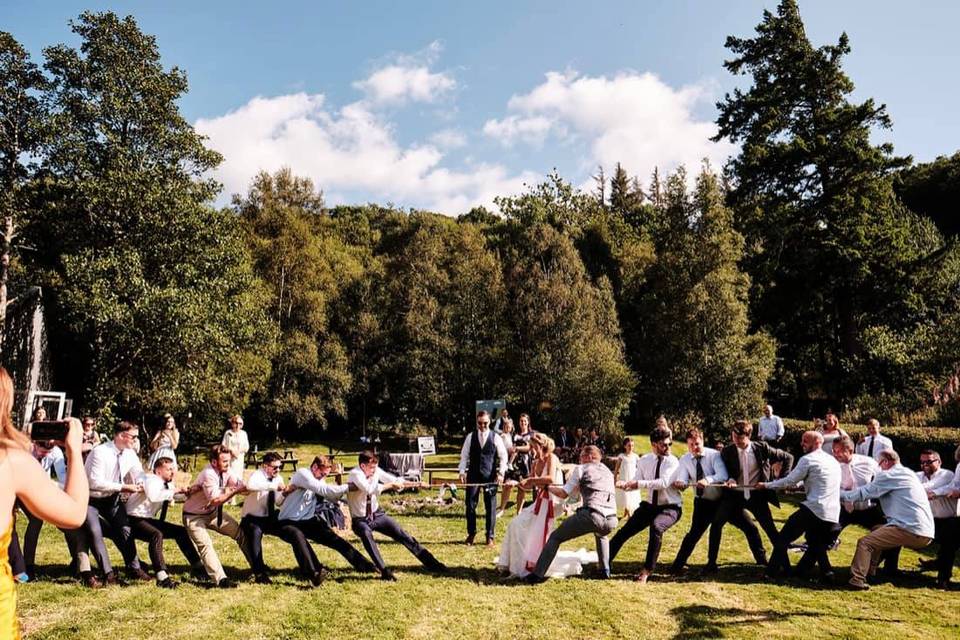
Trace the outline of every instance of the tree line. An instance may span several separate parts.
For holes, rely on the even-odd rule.
[[[577,190],[555,173],[522,194],[497,198],[498,214],[479,207],[459,217],[376,205],[327,207],[320,187],[288,170],[261,174],[225,208],[212,206],[221,187],[208,176],[221,160],[180,114],[176,101],[189,89],[184,71],[162,66],[158,45],[131,17],[86,12],[70,25],[81,44],[48,46],[39,65],[10,34],[0,32],[0,214],[3,218],[0,309],[11,291],[42,286],[56,384],[94,413],[143,419],[169,412],[194,414],[198,437],[221,426],[220,418],[240,410],[263,436],[308,437],[320,430],[427,428],[445,434],[468,427],[474,399],[501,397],[533,414],[540,426],[598,426],[611,433],[645,424],[661,413],[718,431],[736,417],[754,415],[767,397],[794,416],[833,407],[854,418],[869,414],[899,421],[960,423],[958,383],[960,263],[951,195],[959,188],[955,157],[920,166],[869,140],[872,129],[892,126],[882,104],[851,102],[852,83],[841,68],[849,42],[816,48],[807,40],[795,1],[784,0],[775,13],[766,11],[752,38],[728,38],[726,69],[751,81],[718,103],[718,136],[740,145],[726,166],[632,177],[618,164],[590,193]]]

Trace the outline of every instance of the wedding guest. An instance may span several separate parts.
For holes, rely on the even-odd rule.
[[[622,443],[623,451],[616,459],[614,474],[618,481],[625,482],[632,480],[635,476],[639,457],[634,451],[634,444],[632,438],[626,437]],[[616,499],[618,512],[629,518],[639,505],[640,501],[640,490],[628,491],[616,489]]]
[[[773,413],[773,407],[769,404],[764,407],[764,416],[759,420],[758,429],[758,436],[760,440],[772,445],[776,445],[782,438],[785,432],[784,424],[781,418]]]
[[[865,455],[878,461],[880,453],[885,450],[894,450],[891,439],[881,434],[879,421],[875,419],[869,419],[867,427],[868,433],[857,446],[856,451],[858,454]]]
[[[938,543],[939,547],[936,559],[931,561],[921,561],[921,570],[936,569],[938,586],[946,589],[952,576],[953,564],[959,541],[958,538],[958,500],[949,496],[949,490],[955,482],[954,472],[941,468],[940,454],[930,448],[921,452],[920,464],[922,469],[916,474],[927,494],[934,521],[935,536],[934,541]]]
[[[245,486],[248,492],[243,503],[240,525],[248,545],[255,581],[259,584],[270,584],[271,580],[268,573],[268,568],[263,558],[262,539],[264,534],[276,534],[278,530],[277,524],[278,518],[277,505],[282,504],[284,485],[280,472],[283,466],[282,457],[275,452],[267,452],[263,457],[261,467],[248,478]]]
[[[485,532],[487,547],[494,547],[496,515],[495,509],[497,488],[502,482],[506,471],[507,453],[500,438],[490,430],[490,415],[485,411],[480,411],[477,415],[477,428],[466,437],[461,452],[459,467],[458,466],[460,484],[468,483],[472,486],[466,486],[466,514],[468,535],[465,542],[469,545],[474,543],[476,532],[476,510],[479,499],[482,493],[485,512]],[[521,415],[521,425],[525,424]]]
[[[198,552],[184,527],[167,521],[167,514],[170,504],[176,500],[182,502],[186,497],[183,493],[179,493],[172,484],[176,473],[175,463],[171,458],[161,457],[154,462],[153,473],[144,474],[139,479],[143,486],[143,491],[132,495],[126,502],[125,509],[135,538],[148,543],[151,561],[158,587],[172,589],[177,587],[177,582],[172,579],[167,570],[163,548],[164,540],[174,540],[195,574],[203,575],[203,567]]]
[[[333,485],[326,482],[325,478],[332,470],[332,462],[328,456],[321,455],[314,458],[309,468],[296,471],[284,489],[285,496],[279,515],[278,528],[280,537],[292,545],[301,572],[317,586],[321,583],[326,572],[317,559],[307,539],[337,551],[358,571],[372,573],[375,569],[374,565],[347,541],[333,531],[326,521],[316,516],[318,503],[327,500],[334,503],[347,494],[348,484]]]
[[[253,566],[243,532],[236,520],[224,511],[224,504],[245,490],[245,485],[231,473],[232,452],[222,445],[214,445],[209,454],[210,464],[202,470],[187,491],[189,496],[183,506],[182,522],[199,553],[201,561],[210,579],[220,588],[234,588],[238,585],[227,577],[208,531],[213,530],[235,541]]]
[[[805,454],[791,472],[781,479],[765,482],[758,482],[757,489],[776,489],[796,486],[802,482],[806,497],[780,530],[767,569],[767,574],[774,578],[790,573],[791,567],[787,552],[789,545],[801,535],[806,535],[807,547],[796,569],[798,574],[803,575],[816,563],[819,567],[821,581],[828,582],[832,581],[833,573],[828,556],[828,548],[839,531],[841,466],[833,455],[822,450],[822,434],[812,431],[803,433],[801,446]]]
[[[503,441],[504,447],[508,454],[507,469],[504,478],[499,507],[496,514],[499,519],[504,515],[512,488],[516,485],[523,479],[515,464],[517,453],[514,448],[513,437],[513,424],[512,420],[506,420],[499,435]]]
[[[243,481],[246,455],[250,447],[247,432],[243,429],[244,421],[241,415],[237,414],[230,417],[230,427],[224,434],[221,444],[225,449],[231,453],[232,459],[230,465],[230,470],[233,476],[239,481]]]
[[[149,457],[147,468],[152,470],[157,460],[161,458],[167,458],[171,460],[175,471],[177,470],[177,461],[175,452],[179,443],[180,434],[177,428],[175,420],[171,414],[168,413],[164,415],[164,423],[161,429],[155,433],[150,443],[151,456]]]
[[[82,438],[82,449],[84,460],[91,450],[103,442],[103,437],[96,429],[96,419],[89,415],[85,415],[82,420],[82,427],[83,431]]]
[[[387,567],[373,536],[374,532],[382,533],[403,546],[430,571],[438,573],[445,573],[448,569],[379,506],[379,496],[385,490],[404,488],[404,483],[378,468],[379,458],[373,451],[364,451],[359,454],[357,467],[351,470],[347,478],[348,484],[347,500],[351,515],[352,530],[361,541],[383,580],[392,581],[396,579],[392,571]]]
[[[839,438],[848,435],[839,425],[839,418],[831,411],[827,411],[824,421],[820,425],[820,429],[814,429],[823,435],[823,443],[822,448],[825,453],[832,455],[832,446],[834,441]]]
[[[857,547],[851,567],[850,589],[867,590],[866,578],[875,574],[882,552],[887,549],[906,547],[917,550],[928,546],[935,535],[933,516],[926,493],[914,472],[901,465],[899,456],[895,451],[888,450],[881,452],[879,463],[881,471],[871,483],[852,490],[841,492],[841,501],[857,502],[878,499],[886,519],[886,524],[877,528],[858,540]]]
[[[93,554],[102,573],[105,584],[118,584],[120,580],[113,570],[104,539],[105,535],[111,538],[121,553],[131,578],[147,581],[152,579],[141,567],[129,521],[120,494],[132,495],[142,492],[144,486],[136,480],[143,475],[142,464],[134,449],[139,427],[134,422],[120,421],[115,426],[113,440],[94,448],[85,461],[90,497],[85,528],[89,536]]]
[[[530,442],[535,432],[534,431],[528,414],[522,413],[519,417],[519,431],[513,435],[513,450],[507,450],[508,455],[513,455],[518,481],[529,476],[532,457]],[[516,514],[520,512],[524,505],[525,491],[517,486]],[[509,494],[510,486],[504,488],[504,493]]]
[[[615,481],[612,472],[601,462],[602,454],[597,447],[587,446],[581,451],[580,465],[574,468],[563,487],[550,486],[546,489],[553,495],[563,499],[579,495],[583,505],[572,515],[564,520],[550,535],[533,570],[524,580],[532,585],[545,581],[548,569],[553,562],[562,543],[586,534],[594,534],[596,544],[600,579],[610,578],[610,560],[608,535],[616,529],[618,521],[615,500]]]
[[[15,639],[21,637],[16,609],[16,588],[8,561],[7,550],[11,540],[14,504],[19,499],[30,512],[59,527],[74,528],[81,526],[85,520],[88,495],[87,479],[82,466],[81,439],[81,424],[75,419],[69,419],[70,425],[64,444],[67,461],[67,478],[65,490],[60,490],[49,478],[31,454],[29,439],[13,425],[11,414],[14,398],[14,384],[7,371],[0,366],[0,637]]]
[[[772,447],[765,442],[751,441],[753,426],[749,420],[737,420],[731,431],[732,443],[723,448],[721,456],[729,477],[715,520],[710,529],[710,550],[719,550],[723,528],[728,521],[744,532],[756,563],[766,566],[767,559],[762,540],[756,526],[746,513],[751,513],[774,545],[777,539],[778,532],[770,510],[770,504],[780,507],[776,492],[751,488],[759,482],[766,482],[774,479],[773,465],[779,461],[782,475],[789,473],[793,466],[794,458],[791,453]]]
[[[721,489],[713,485],[724,483],[729,477],[722,460],[720,452],[705,446],[702,432],[698,429],[690,428],[685,435],[688,451],[679,460],[679,467],[674,479],[674,487],[681,490],[691,485],[695,486],[694,510],[690,529],[684,538],[671,568],[672,573],[681,573],[699,541],[714,521],[722,494]],[[708,567],[716,567],[716,550],[711,550],[708,554]]]
[[[664,533],[680,519],[682,512],[682,496],[672,483],[673,477],[679,466],[679,460],[670,452],[672,434],[669,428],[657,426],[650,434],[652,452],[640,458],[634,478],[627,482],[617,482],[617,488],[628,490],[641,488],[647,490],[647,496],[634,513],[616,533],[610,543],[610,560],[612,564],[624,542],[645,529],[650,529],[646,556],[643,567],[634,580],[645,584],[654,570],[660,553]]]

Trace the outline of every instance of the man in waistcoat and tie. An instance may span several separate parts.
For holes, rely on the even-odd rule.
[[[477,428],[466,437],[461,453],[459,468],[459,482],[471,485],[466,487],[466,511],[468,535],[465,544],[473,544],[476,534],[476,510],[479,499],[482,494],[485,511],[485,530],[487,547],[494,547],[496,516],[496,500],[497,490],[505,475],[507,464],[507,453],[502,439],[490,429],[490,414],[481,410],[477,415]]]
[[[545,487],[549,492],[563,499],[579,494],[583,505],[572,515],[564,520],[548,538],[533,570],[524,580],[531,584],[544,582],[549,567],[563,542],[591,533],[595,536],[598,557],[599,577],[605,579],[610,577],[610,559],[608,535],[616,529],[618,521],[615,497],[615,481],[612,472],[601,462],[602,454],[598,447],[588,445],[581,450],[580,465],[573,469],[563,487],[549,486]]]

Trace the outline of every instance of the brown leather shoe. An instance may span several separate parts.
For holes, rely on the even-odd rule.
[[[128,576],[130,580],[137,581],[142,581],[146,582],[154,580],[150,575],[141,568],[136,569],[128,569]]]
[[[103,587],[103,584],[92,571],[82,572],[81,581],[84,586],[91,589],[99,589]]]

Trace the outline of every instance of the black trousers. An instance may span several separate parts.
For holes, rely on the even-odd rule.
[[[266,574],[268,569],[263,558],[262,539],[264,534],[275,534],[277,530],[277,522],[268,517],[245,515],[240,522],[240,526],[244,534],[244,538],[249,550],[249,558],[252,570],[258,575]]]
[[[320,564],[307,540],[312,541],[336,551],[341,555],[358,571],[369,572],[374,571],[374,565],[348,542],[334,532],[325,521],[314,517],[306,520],[279,520],[278,525],[278,531],[277,535],[292,545],[299,565],[304,572],[311,576],[319,570]]]
[[[762,491],[752,491],[749,499],[745,498],[743,490],[725,490],[725,494],[717,510],[714,522],[710,530],[709,547],[709,564],[716,564],[722,537],[723,527],[728,523],[732,524],[743,532],[756,562],[760,564],[767,564],[767,558],[757,526],[746,516],[747,512],[751,512],[773,545],[779,535],[771,513],[766,493]]]
[[[681,506],[675,505],[662,505],[654,506],[650,503],[643,501],[623,526],[619,528],[610,542],[610,564],[612,564],[620,549],[626,541],[643,530],[649,528],[650,533],[644,567],[649,572],[653,572],[661,550],[663,534],[679,520],[682,514]]]
[[[467,530],[469,536],[475,536],[477,532],[476,520],[479,499],[482,493],[485,512],[485,535],[487,540],[495,539],[497,485],[483,487],[466,487],[466,508]],[[485,482],[481,479],[468,479],[468,483]]]
[[[27,518],[28,522],[24,536],[23,549],[23,558],[28,571],[34,568],[37,545],[44,521],[30,512],[22,503],[18,503],[19,507]],[[71,558],[71,563],[75,566],[77,562],[77,555],[79,550],[86,551],[86,548],[80,549],[81,545],[88,546],[86,541],[87,537],[82,526],[76,530],[60,529],[64,536]]]
[[[425,566],[433,568],[440,563],[415,538],[403,530],[397,522],[390,517],[382,510],[378,510],[371,518],[352,518],[352,530],[360,539],[365,549],[378,570],[383,571],[386,566],[373,535],[375,531],[385,535],[401,544]]]
[[[198,552],[184,527],[162,520],[150,518],[142,518],[134,516],[128,516],[132,533],[135,539],[147,542],[152,566],[155,572],[167,571],[163,547],[164,539],[171,539],[176,542],[184,557],[192,568],[202,566]]]
[[[814,563],[818,564],[822,577],[833,571],[828,556],[828,548],[836,536],[840,525],[823,520],[815,515],[807,506],[802,504],[788,519],[779,533],[768,566],[768,572],[774,576],[790,572],[790,562],[788,556],[788,545],[805,533],[807,544],[807,548],[797,566],[797,572],[803,574],[810,570]]]
[[[15,520],[12,525],[11,538],[8,549],[8,559],[13,575],[16,576],[26,572],[27,570],[18,535]]]
[[[701,538],[713,523],[721,500],[712,500],[695,496],[691,527],[685,536],[673,564],[673,569],[678,570],[685,566]]]
[[[127,567],[135,570],[141,568],[130,524],[124,507],[118,494],[104,498],[90,498],[85,526],[89,535],[93,554],[101,570],[105,574],[113,570],[103,537],[108,536],[116,545],[120,551]]]
[[[938,582],[949,582],[952,576],[953,567],[956,555],[960,546],[960,517],[952,517],[950,518],[935,518],[935,540],[939,545],[938,553],[936,558]]]

